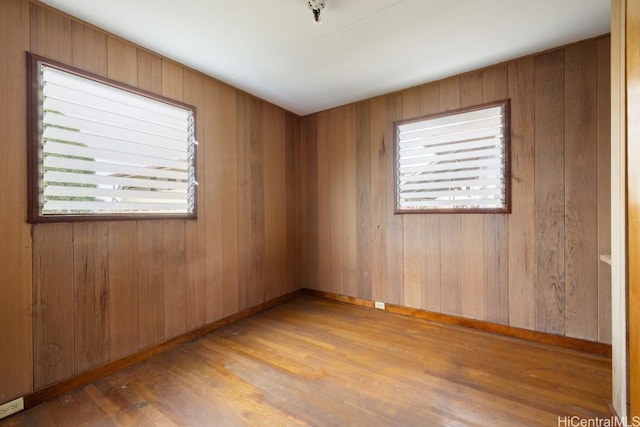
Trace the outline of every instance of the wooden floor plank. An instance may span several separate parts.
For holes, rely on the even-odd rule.
[[[611,397],[611,359],[603,357],[418,319],[308,296],[302,296],[281,305],[220,329],[209,335],[37,407],[8,418],[0,426],[42,425],[46,422],[56,425],[86,424],[97,425],[343,425],[387,425],[542,426],[557,425],[559,417],[606,418]]]

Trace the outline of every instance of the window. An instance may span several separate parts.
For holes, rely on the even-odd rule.
[[[447,212],[464,213],[510,213],[510,161],[509,140],[510,135],[509,112],[509,100],[394,123],[395,146],[396,213],[443,213]]]
[[[31,80],[29,88],[29,162],[29,218],[31,222],[140,218],[195,218],[196,193],[195,148],[195,108],[122,85],[34,55],[28,55],[28,63]]]

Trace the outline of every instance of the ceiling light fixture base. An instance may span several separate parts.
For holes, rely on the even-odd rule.
[[[320,24],[321,22],[321,12],[325,7],[325,0],[308,0],[308,5],[309,7],[312,11],[314,19],[315,24]]]

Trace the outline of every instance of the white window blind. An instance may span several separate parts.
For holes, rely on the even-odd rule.
[[[130,214],[193,215],[195,205],[195,127],[193,110],[94,80],[38,62],[39,86],[39,207],[41,216],[105,214],[109,215]]]
[[[445,210],[466,211],[508,211],[508,102],[502,102],[498,104],[396,124],[396,147],[397,211],[440,211]]]

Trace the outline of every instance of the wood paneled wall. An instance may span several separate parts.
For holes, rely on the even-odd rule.
[[[35,390],[109,361],[113,361],[296,289],[294,261],[296,243],[295,212],[294,148],[299,137],[299,118],[277,107],[43,6],[27,0],[4,0],[0,13],[0,186],[1,280],[0,323],[8,326],[0,336],[0,403]],[[196,106],[197,110],[198,154],[198,219],[41,224],[30,227],[26,222],[26,50],[59,61]]]
[[[611,342],[610,269],[599,261],[599,252],[610,253],[609,199],[610,149],[610,37],[602,37],[451,78],[311,115],[302,119],[300,156],[299,226],[306,242],[303,263],[303,286],[321,290],[594,341]],[[392,160],[392,121],[498,100],[511,97],[512,121],[512,184],[513,210],[511,214],[395,215]]]

